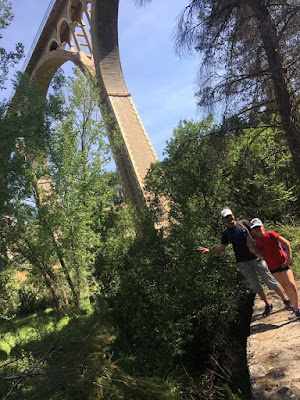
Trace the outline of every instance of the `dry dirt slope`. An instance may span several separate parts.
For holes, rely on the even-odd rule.
[[[258,400],[271,400],[287,399],[300,400],[300,320],[287,320],[292,311],[284,309],[281,299],[272,292],[269,292],[268,296],[271,300],[274,307],[272,313],[267,317],[262,317],[264,307],[264,303],[256,296],[254,304],[250,333],[247,344],[247,356],[252,388],[253,399]],[[300,280],[297,284],[300,294]]]

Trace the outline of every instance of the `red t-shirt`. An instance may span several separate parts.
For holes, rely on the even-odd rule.
[[[265,231],[263,237],[257,239],[257,249],[259,253],[262,253],[267,263],[270,270],[278,269],[282,264],[286,262],[287,258],[287,255],[281,244],[278,240],[279,234],[273,231]]]

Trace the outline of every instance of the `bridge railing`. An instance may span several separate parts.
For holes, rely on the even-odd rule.
[[[30,49],[23,64],[21,71],[24,72],[32,55],[32,54],[39,39],[41,33],[44,28],[45,25],[51,12],[56,1],[57,0],[51,0],[45,13],[43,19],[37,32],[34,39]]]
[[[43,30],[46,23],[51,12],[56,1],[57,0],[51,0],[45,13],[43,19],[35,36],[32,44],[28,53],[21,69],[21,72],[24,72],[28,64],[36,45],[42,31]],[[15,94],[15,90],[13,90],[10,95],[7,101],[7,104],[9,104],[14,96]]]

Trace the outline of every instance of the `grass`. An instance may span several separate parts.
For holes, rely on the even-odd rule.
[[[2,355],[5,355],[0,362],[0,377],[11,377],[7,379],[0,379],[0,398],[5,397],[8,392],[13,389],[10,399],[69,400],[109,399],[114,400],[175,400],[177,391],[174,384],[157,377],[133,376],[124,369],[122,359],[115,360],[112,347],[118,333],[111,322],[109,312],[95,312],[88,315],[66,316],[60,319],[53,310],[49,309],[45,311],[1,323],[0,331]]]
[[[41,339],[51,332],[59,332],[68,324],[69,320],[68,316],[59,319],[53,309],[49,308],[49,309],[23,317],[1,322],[0,327],[0,354],[2,355],[1,359],[3,360],[5,352],[7,356],[6,358],[10,355],[14,356],[16,350],[25,347],[28,343]]]

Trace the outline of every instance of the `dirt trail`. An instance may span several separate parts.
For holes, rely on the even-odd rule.
[[[288,320],[291,311],[285,309],[281,300],[274,292],[269,292],[268,296],[274,307],[271,314],[267,317],[262,317],[264,307],[264,303],[256,296],[254,303],[252,319],[247,345],[247,356],[252,388],[253,399],[258,400],[276,400],[287,399],[300,400],[300,320]],[[300,280],[297,284],[300,294]]]

